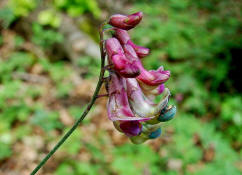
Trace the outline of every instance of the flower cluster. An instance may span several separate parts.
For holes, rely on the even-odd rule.
[[[159,137],[161,133],[161,127],[160,129],[161,122],[168,121],[173,118],[176,112],[176,107],[168,104],[170,93],[169,89],[164,87],[164,83],[170,78],[170,71],[164,70],[163,65],[156,70],[147,70],[142,66],[141,58],[143,58],[149,54],[149,49],[135,44],[132,41],[127,31],[135,27],[142,20],[142,12],[138,12],[127,16],[118,14],[111,16],[108,23],[113,26],[113,36],[105,40],[105,48],[108,58],[108,63],[113,66],[110,70],[110,78],[108,82],[107,89],[109,97],[107,105],[108,117],[113,123],[116,129],[129,137],[132,142],[137,144],[142,143],[149,139],[153,139]],[[154,103],[154,98],[161,93],[162,97],[159,103]]]

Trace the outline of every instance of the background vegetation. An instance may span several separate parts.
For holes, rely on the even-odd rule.
[[[64,145],[39,173],[45,175],[107,175],[159,175],[188,174],[203,175],[207,174],[220,175],[224,174],[233,175],[239,175],[242,170],[241,150],[242,144],[242,124],[241,69],[239,65],[241,57],[242,42],[241,31],[241,2],[236,0],[138,0],[128,1],[66,0],[1,0],[0,5],[0,174],[9,175],[19,174],[24,175],[29,173],[67,130],[80,115],[85,105],[89,100],[95,87],[99,68],[99,58],[92,55],[95,51],[96,46],[89,52],[83,51],[73,56],[80,43],[69,48],[75,38],[69,39],[62,28],[72,30],[74,25],[78,30],[70,33],[85,34],[87,46],[95,44],[98,40],[97,33],[99,24],[113,13],[130,13],[138,11],[144,11],[144,18],[140,25],[132,32],[133,40],[137,43],[151,48],[152,54],[143,60],[146,67],[154,69],[162,65],[173,73],[167,84],[173,95],[172,102],[178,106],[178,112],[174,120],[164,124],[161,138],[142,145],[132,145],[127,138],[114,129],[111,123],[107,118],[105,106],[107,99],[100,99],[85,120]],[[62,22],[66,19],[72,20],[72,26]]]

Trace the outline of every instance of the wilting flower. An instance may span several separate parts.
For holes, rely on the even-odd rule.
[[[168,103],[169,98],[170,94],[169,89],[166,88],[164,94],[163,98],[161,100],[158,104],[155,104],[146,97],[143,93],[136,79],[134,78],[128,78],[127,80],[126,78],[127,86],[127,92],[129,99],[129,101],[133,110],[138,116],[145,117],[152,117],[159,115],[163,108],[165,108]]]
[[[127,95],[126,90],[126,82],[124,78],[112,72],[110,74],[110,81],[108,87],[109,98],[107,104],[108,116],[110,120],[115,121],[116,125],[120,125],[119,127],[124,133],[128,135],[133,135],[130,133],[136,133],[138,134],[140,132],[136,132],[142,127],[137,123],[151,118],[147,117],[136,116],[131,109],[129,104]]]
[[[160,136],[162,132],[161,128],[161,124],[152,124],[154,125],[145,123],[144,122],[142,130],[140,135],[130,137],[130,139],[133,143],[138,144],[140,144],[148,140],[149,139],[155,139]]]
[[[163,65],[156,70],[147,70],[144,68],[140,59],[146,56],[150,53],[149,49],[135,44],[131,40],[126,30],[128,30],[136,26],[142,20],[142,13],[140,12],[128,16],[119,14],[111,16],[109,22],[107,22],[113,26],[114,33],[113,37],[106,40],[105,43],[105,47],[108,57],[108,61],[111,66],[109,82],[107,84],[107,89],[109,98],[107,105],[108,117],[113,123],[116,129],[128,136],[133,143],[138,144],[142,143],[150,139],[154,139],[160,136],[161,132],[161,123],[172,119],[176,112],[176,107],[168,104],[170,93],[169,89],[165,87],[164,83],[170,78],[170,72],[164,70]],[[153,100],[158,95],[162,95],[161,100],[156,104]]]
[[[147,122],[147,123],[152,124],[156,124],[161,122],[165,122],[170,120],[175,116],[176,112],[176,106],[170,105],[168,106],[167,106],[164,108],[163,109],[159,115],[152,119]]]
[[[113,26],[121,29],[128,30],[134,28],[141,20],[143,16],[142,12],[138,12],[127,16],[126,15],[116,14],[111,16],[108,23]]]
[[[165,89],[165,85],[163,84],[159,85],[158,87],[154,88],[150,86],[146,86],[144,83],[142,90],[145,96],[150,100],[154,100],[156,96],[161,94],[163,93]]]

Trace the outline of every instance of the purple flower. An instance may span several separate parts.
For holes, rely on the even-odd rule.
[[[138,121],[116,121],[118,122],[114,122],[115,127],[121,132],[125,133],[128,137],[136,136],[140,135],[140,134],[142,131],[142,124]]]
[[[109,60],[114,66],[114,68],[121,76],[130,78],[138,76],[140,73],[140,71],[136,63],[136,60],[131,60],[127,59],[122,48],[122,47],[119,42],[116,38],[110,38],[105,41],[105,45],[107,53]]]
[[[121,29],[128,30],[133,28],[142,20],[143,14],[142,12],[138,12],[127,16],[126,15],[116,14],[111,16],[108,23],[113,26]]]

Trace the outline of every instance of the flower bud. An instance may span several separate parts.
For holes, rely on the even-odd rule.
[[[115,70],[122,76],[126,78],[132,78],[137,77],[140,73],[140,71],[137,65],[135,60],[131,61],[126,59],[124,55],[120,54],[116,54],[118,55],[113,55],[111,59],[114,65]]]
[[[150,51],[149,49],[141,46],[135,45],[130,39],[127,44],[130,44],[134,49],[139,58],[143,58],[149,55]]]
[[[142,58],[148,55],[150,51],[148,50],[150,49],[140,46],[136,45],[132,42],[128,33],[126,30],[124,30],[116,28],[115,31],[115,35],[119,40],[122,45],[128,44],[132,46],[136,53],[139,58]]]
[[[128,30],[133,28],[141,21],[143,16],[142,12],[138,12],[127,16],[126,15],[116,14],[111,16],[108,23],[113,26],[124,30]]]
[[[114,68],[118,73],[124,77],[126,77],[130,78],[138,76],[140,73],[140,71],[135,60],[131,60],[127,59],[122,48],[122,47],[119,42],[116,38],[110,38],[106,40],[105,45],[108,57],[109,58],[109,62],[112,62],[114,66]]]

